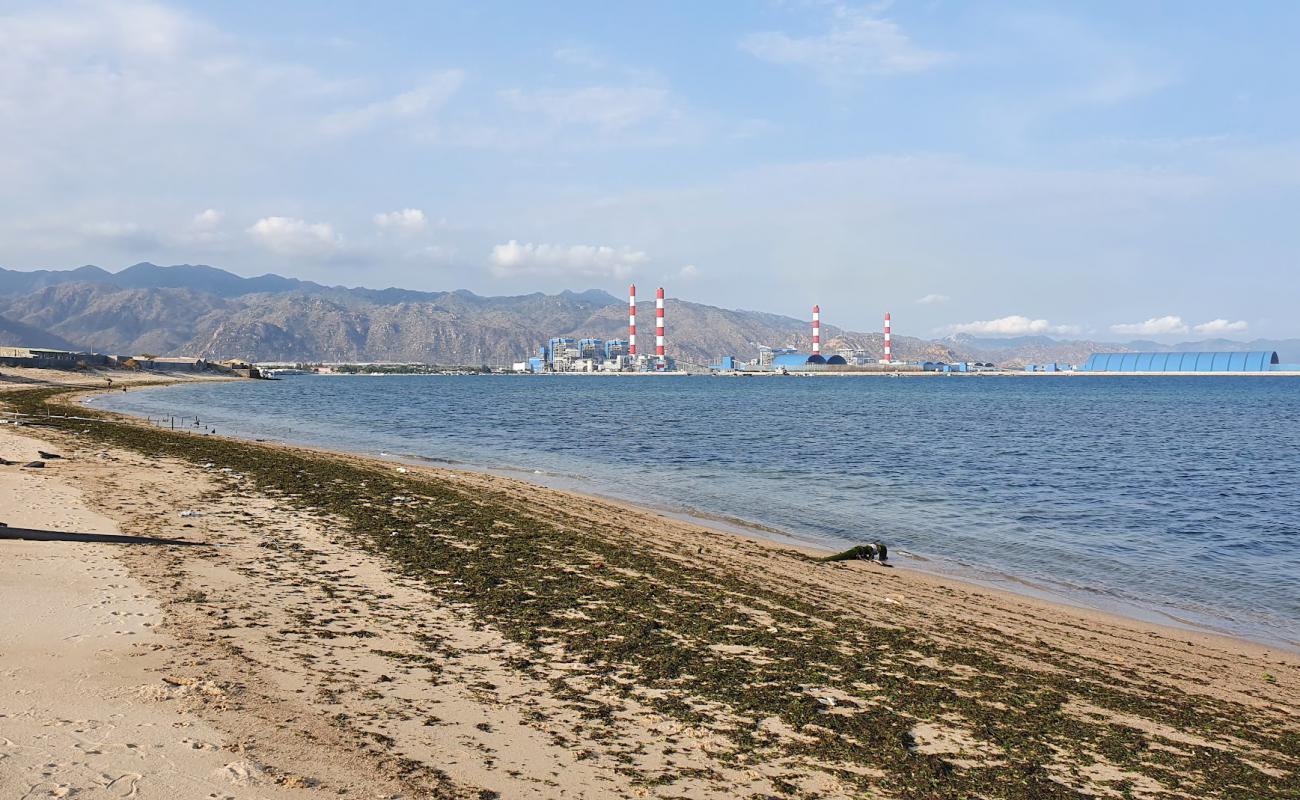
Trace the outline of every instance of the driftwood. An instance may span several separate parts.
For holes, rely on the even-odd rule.
[[[850,548],[844,551],[818,559],[822,562],[833,562],[853,560],[863,560],[885,562],[888,557],[886,544],[875,542]]]

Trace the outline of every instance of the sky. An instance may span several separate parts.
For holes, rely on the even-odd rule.
[[[825,323],[875,331],[891,311],[895,333],[929,337],[955,333],[1161,340],[1300,336],[1300,47],[1300,2],[1247,2],[819,2],[815,0],[556,2],[165,2],[0,2],[0,266],[19,269],[205,262],[246,276],[270,272],[333,284],[510,294],[600,287],[621,298],[629,282],[701,303],[803,316],[819,302]]]

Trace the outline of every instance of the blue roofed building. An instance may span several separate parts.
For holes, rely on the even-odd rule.
[[[1261,373],[1275,371],[1280,367],[1278,353],[1270,351],[1252,351],[1248,352],[1181,352],[1161,353],[1141,352],[1119,353],[1094,353],[1079,371],[1102,373]]]

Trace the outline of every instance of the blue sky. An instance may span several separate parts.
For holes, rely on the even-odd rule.
[[[873,330],[888,309],[899,333],[1051,334],[1105,339],[1298,336],[1300,153],[1300,3],[1015,3],[657,2],[600,3],[54,2],[0,4],[0,265],[23,269],[96,263],[113,269],[138,261],[208,263],[249,275],[269,271],[332,283],[505,293],[600,287],[620,296],[630,279],[686,299],[801,316],[817,301],[828,324]]]

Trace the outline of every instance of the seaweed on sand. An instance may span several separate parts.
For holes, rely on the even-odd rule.
[[[770,787],[784,794],[816,794],[798,778],[820,772],[859,792],[902,798],[1070,798],[1133,795],[1139,782],[1159,797],[1300,798],[1300,735],[1285,714],[1195,695],[1093,663],[1042,642],[1014,642],[992,630],[970,629],[963,647],[936,641],[922,631],[884,624],[819,604],[796,586],[775,585],[717,565],[698,566],[688,558],[666,558],[648,545],[579,518],[542,514],[504,493],[474,491],[436,477],[328,455],[132,425],[103,416],[99,422],[71,422],[83,436],[150,455],[232,468],[263,493],[343,521],[355,542],[437,589],[442,601],[464,603],[483,621],[529,649],[516,668],[541,676],[558,659],[570,665],[564,678],[551,681],[556,694],[588,712],[591,726],[617,726],[620,700],[635,700],[687,725],[709,730],[726,746],[712,752],[722,765],[782,764]],[[922,723],[963,731],[976,746],[961,754],[926,747],[916,737]],[[16,410],[40,413],[62,390],[28,390],[6,396]],[[639,774],[646,784],[670,783],[680,776],[663,769]],[[1088,772],[1102,763],[1113,780]]]

